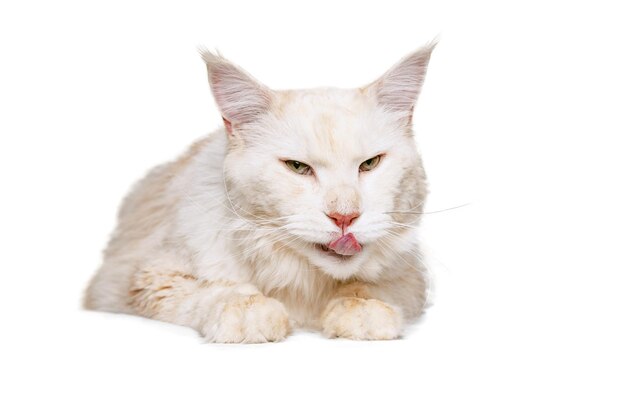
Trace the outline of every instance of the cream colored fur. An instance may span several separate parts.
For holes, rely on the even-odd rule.
[[[427,288],[415,232],[426,195],[425,176],[412,134],[411,118],[433,46],[429,45],[406,57],[375,82],[359,89],[270,90],[222,57],[203,51],[212,90],[226,127],[193,145],[179,160],[155,168],[137,184],[125,200],[119,214],[119,223],[105,252],[103,263],[86,290],[85,305],[90,309],[137,314],[194,328],[211,342],[261,342],[283,340],[294,326],[319,330],[328,336],[358,339],[393,339],[401,335],[405,323],[417,317],[424,307]],[[348,229],[363,247],[361,252],[349,257],[336,257],[318,249],[343,233],[326,214],[331,213],[361,213]],[[313,167],[314,175],[300,175],[288,169],[283,160],[298,160]],[[380,164],[371,171],[359,172],[360,163],[382,153]]]

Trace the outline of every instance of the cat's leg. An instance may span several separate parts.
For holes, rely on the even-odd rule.
[[[201,281],[191,275],[176,271],[143,270],[133,275],[129,292],[130,304],[136,314],[194,328],[210,342],[227,343],[256,343],[278,341],[286,337],[290,329],[288,316],[285,308],[278,300],[264,296],[253,285],[222,281]]]
[[[399,307],[381,300],[381,292],[377,292],[373,286],[358,282],[354,282],[340,287],[337,292],[329,302],[323,312],[321,319],[322,331],[328,338],[340,337],[358,340],[386,340],[398,338],[401,334],[404,324],[403,313]]]

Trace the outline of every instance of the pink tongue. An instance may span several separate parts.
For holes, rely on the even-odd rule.
[[[361,251],[361,247],[360,245],[352,233],[347,233],[349,234],[344,235],[328,244],[328,247],[336,253],[342,255],[353,255]]]

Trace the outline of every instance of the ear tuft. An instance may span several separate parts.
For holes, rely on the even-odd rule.
[[[383,106],[391,111],[405,113],[410,116],[412,112],[422,87],[426,73],[431,54],[438,41],[432,41],[432,42],[407,56],[400,61],[391,68],[381,77],[369,87],[374,90],[378,102]]]
[[[271,103],[271,91],[253,78],[243,70],[218,54],[214,54],[205,48],[198,48],[207,67],[209,82],[215,99],[224,119],[230,124],[235,125],[251,122],[269,110]]]

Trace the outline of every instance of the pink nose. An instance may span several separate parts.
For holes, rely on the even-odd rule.
[[[338,227],[344,230],[352,224],[354,220],[360,216],[360,213],[341,214],[332,212],[334,213],[326,214]]]

